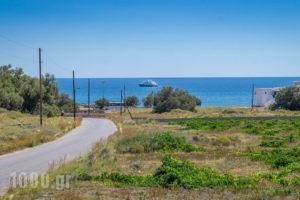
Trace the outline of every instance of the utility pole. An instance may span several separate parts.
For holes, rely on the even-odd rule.
[[[74,121],[75,123],[76,117],[76,102],[75,87],[75,74],[74,69],[72,75],[73,73],[73,102],[74,100],[73,107],[73,113]]]
[[[123,92],[121,89],[121,94],[120,107],[120,116],[122,116],[123,108],[122,109],[123,99]]]
[[[90,79],[88,79],[88,117],[90,114]]]
[[[105,81],[102,81],[102,99],[104,99],[104,85]]]
[[[123,91],[124,89],[123,93],[123,95],[124,93],[123,98],[126,99],[126,88],[124,83],[124,86]]]
[[[253,110],[254,106],[254,84],[252,84],[252,95],[251,106],[251,110]]]
[[[126,107],[125,103],[126,99],[126,88],[124,83],[123,90],[123,101],[124,109],[124,113],[126,111]]]
[[[40,120],[40,124],[42,127],[43,123],[43,116],[42,111],[43,113],[42,104],[42,100],[43,96],[42,91],[42,67],[41,62],[42,64],[41,57],[41,48],[39,48],[39,94],[40,92],[39,100],[39,104]]]

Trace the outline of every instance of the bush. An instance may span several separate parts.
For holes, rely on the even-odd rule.
[[[194,147],[192,144],[188,143],[184,137],[177,136],[172,133],[168,132],[164,132],[162,133],[144,134],[129,138],[124,138],[119,141],[116,145],[116,148],[118,152],[125,153],[139,153],[144,152],[163,151],[168,152],[177,151],[181,151],[188,152],[195,151],[199,148]]]
[[[139,176],[124,174],[118,172],[108,173],[105,172],[100,175],[92,176],[84,172],[78,175],[78,180],[87,181],[91,180],[107,182],[111,185],[120,186],[147,186],[147,187],[160,185],[160,186],[168,188],[173,188],[177,187],[190,188],[209,187],[212,188],[216,187],[225,188],[231,187],[236,188],[254,188],[256,183],[254,179],[243,177],[235,177],[227,173],[220,173],[208,167],[204,167],[198,168],[194,166],[191,162],[187,161],[181,161],[174,158],[169,155],[165,155],[162,160],[162,165],[157,169],[153,175]],[[293,182],[297,183],[298,179]]]
[[[55,105],[43,104],[43,114],[47,116],[48,117],[50,117],[59,116],[60,112],[58,107]]]
[[[143,101],[144,107],[149,108],[153,107],[154,101],[154,92],[150,92],[152,93],[148,94],[148,96],[143,99]]]
[[[109,100],[105,98],[100,98],[99,100],[95,101],[95,104],[101,108],[99,109],[103,109],[105,106],[109,106]]]
[[[139,99],[135,96],[129,96],[125,98],[124,103],[125,106],[134,107],[136,107],[139,103]]]
[[[155,94],[152,93],[147,96],[143,101],[144,101],[144,106],[147,107],[153,103],[153,110],[155,113],[159,113],[168,112],[174,109],[180,109],[185,110],[194,111],[196,106],[200,106],[202,101],[198,98],[189,94],[188,92],[183,90],[177,89],[174,90],[172,87],[165,87]]]
[[[68,95],[68,94],[63,93],[59,95],[57,102],[57,104],[60,110],[66,112],[73,112],[74,108],[74,102]],[[77,112],[79,109],[77,105],[76,106],[75,108]]]
[[[219,173],[212,169],[207,167],[197,168],[189,161],[180,161],[168,155],[163,158],[162,162],[162,166],[157,169],[154,175],[155,181],[160,185],[164,187],[170,188],[179,187],[189,188],[204,187],[226,187],[224,188],[231,187],[244,188],[249,187],[253,187],[256,183],[252,180],[248,179],[239,177],[239,179],[227,173]]]
[[[110,181],[115,183],[119,183],[122,185],[141,186],[152,186],[156,183],[154,183],[154,178],[151,176],[137,176],[124,174],[116,172],[112,173],[104,173],[94,179],[104,181]]]
[[[291,86],[293,87],[288,87],[283,89],[278,92],[275,98],[275,103],[269,107],[273,110],[276,109],[280,108],[278,109],[296,110],[300,110],[300,87]]]
[[[277,149],[269,150],[264,150],[256,152],[254,152],[250,151],[249,154],[250,158],[254,160],[259,160],[271,165],[274,167],[278,168],[281,167],[286,167],[294,163],[299,163],[300,161],[300,148],[285,149],[279,148],[275,148]]]

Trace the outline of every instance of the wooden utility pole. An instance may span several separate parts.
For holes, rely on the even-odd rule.
[[[124,89],[123,93],[123,95],[124,93],[123,98],[126,99],[126,88],[124,83],[124,86],[123,91]]]
[[[39,94],[40,92],[39,99],[39,104],[40,120],[40,124],[42,127],[43,123],[43,117],[42,100],[43,96],[42,91],[42,67],[41,62],[42,64],[41,57],[41,51],[42,51],[40,47],[39,49]]]
[[[124,113],[126,111],[126,107],[125,103],[126,99],[126,90],[125,85],[124,83],[123,90],[123,102],[122,100],[124,107],[123,105],[124,109]]]
[[[90,114],[90,79],[88,79],[88,117]]]
[[[73,69],[73,102],[74,100],[73,107],[73,111],[74,123],[76,119],[76,102],[75,87],[75,73]]]
[[[252,95],[251,106],[251,110],[253,110],[254,106],[254,84],[252,84]]]
[[[121,93],[120,106],[120,114],[122,117],[123,107],[122,109],[123,99],[123,92],[121,89]]]

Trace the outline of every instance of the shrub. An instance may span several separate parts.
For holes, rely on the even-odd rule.
[[[275,98],[275,102],[270,108],[274,110],[275,109],[279,109],[296,110],[300,110],[300,87],[299,87],[291,86],[293,87],[288,87],[280,90],[277,94]]]
[[[144,107],[149,108],[153,107],[154,103],[154,92],[149,93],[151,94],[147,94],[149,95],[142,100],[144,105]]]
[[[184,137],[174,135],[174,133],[168,132],[164,132],[162,133],[142,134],[134,137],[121,139],[116,145],[116,148],[118,152],[125,153],[138,153],[145,152],[162,151],[169,152],[176,151],[180,151],[189,152],[198,150],[198,148],[194,147],[192,144],[188,143]]]
[[[159,113],[168,112],[174,109],[180,109],[185,110],[194,111],[196,106],[201,104],[201,100],[198,98],[189,94],[188,92],[183,90],[177,89],[174,90],[172,87],[165,87],[161,89],[161,90],[154,94],[152,93],[147,96],[143,101],[144,101],[144,106],[147,107],[151,107],[153,102],[153,110],[155,113]]]
[[[43,114],[47,116],[47,117],[51,117],[58,116],[60,114],[59,109],[56,105],[43,104]]]
[[[207,167],[196,168],[191,162],[187,161],[180,161],[168,155],[162,159],[162,164],[156,171],[154,175],[156,182],[160,185],[164,187],[172,188],[177,187],[191,188],[202,187],[226,187],[224,188],[231,187],[237,187],[241,188],[246,187],[251,187],[255,184],[252,180],[244,178],[238,178],[231,175],[227,173],[219,173],[212,169]]]
[[[135,107],[139,104],[139,100],[138,97],[134,96],[129,96],[125,98],[124,103],[125,106],[134,107]]]
[[[63,93],[59,95],[57,102],[57,104],[61,111],[63,110],[65,112],[73,112],[74,108],[74,102],[68,95],[68,94]],[[78,106],[76,105],[75,109],[78,111]]]
[[[116,172],[112,173],[104,173],[97,177],[95,177],[96,180],[107,181],[111,181],[115,183],[121,183],[122,185],[141,186],[152,186],[156,183],[154,183],[154,178],[151,176],[137,176],[124,174]]]
[[[208,167],[204,167],[198,168],[194,166],[191,162],[187,161],[181,161],[174,158],[169,155],[165,155],[162,160],[162,165],[157,169],[153,175],[139,176],[124,174],[118,172],[108,173],[105,172],[100,175],[92,176],[84,172],[78,175],[78,180],[87,181],[91,180],[107,182],[111,185],[122,186],[155,186],[159,185],[163,187],[170,188],[180,187],[187,188],[209,187],[212,188],[216,187],[225,188],[231,187],[236,188],[254,188],[256,183],[254,179],[243,177],[235,177],[227,173],[221,173],[214,170]],[[296,183],[299,180],[295,180]]]
[[[250,151],[249,152],[249,157],[254,160],[259,160],[271,165],[274,167],[278,168],[281,167],[286,167],[294,163],[299,163],[300,161],[300,148],[285,149],[279,148],[275,148],[277,149],[268,150],[264,150],[256,152]]]
[[[101,108],[99,109],[103,109],[105,106],[109,106],[109,100],[105,98],[101,98],[97,100],[96,99],[95,104]]]

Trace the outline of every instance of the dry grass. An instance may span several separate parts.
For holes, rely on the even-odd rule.
[[[171,130],[177,134],[185,136],[189,142],[196,146],[205,147],[205,151],[185,153],[186,152],[176,152],[171,154],[176,158],[183,160],[188,160],[198,167],[208,166],[220,172],[227,172],[236,176],[250,176],[259,173],[269,172],[268,173],[278,172],[279,170],[261,162],[250,160],[245,154],[249,146],[255,149],[261,149],[259,145],[262,139],[260,135],[251,135],[243,133],[239,130],[232,130],[220,132],[209,132],[193,130],[186,130],[177,125],[170,125],[165,123],[161,123],[150,119],[159,118],[169,118],[202,116],[206,117],[229,116],[285,116],[300,115],[293,112],[283,111],[273,112],[260,109],[256,109],[252,111],[248,108],[201,108],[194,113],[183,111],[175,111],[160,115],[152,114],[150,109],[133,109],[132,112],[135,116],[151,118],[148,120],[143,120],[136,122],[131,120],[128,114],[124,113],[122,119],[117,111],[109,117],[118,125],[118,132],[109,137],[107,141],[100,141],[95,145],[90,153],[62,166],[51,173],[52,178],[59,174],[77,174],[82,172],[86,172],[92,175],[98,175],[104,172],[120,172],[125,174],[142,175],[146,175],[153,174],[160,165],[164,152],[134,153],[118,153],[115,147],[116,143],[123,138],[132,137],[142,134],[150,134],[154,132]],[[73,180],[71,182],[70,189],[59,191],[51,189],[38,189],[34,191],[25,189],[22,193],[18,193],[19,190],[14,190],[9,194],[14,194],[15,199],[25,199],[29,197],[33,199],[116,199],[192,199],[300,199],[299,188],[296,188],[292,194],[290,194],[284,190],[278,192],[273,189],[279,188],[277,184],[268,181],[257,183],[262,186],[261,189],[240,189],[202,188],[186,190],[181,188],[173,189],[168,189],[160,187],[112,187],[109,183],[105,183],[97,181],[81,181]]]
[[[0,108],[0,155],[22,149],[35,146],[55,139],[61,136],[80,124],[81,122],[81,118],[78,118],[75,123],[72,118],[60,117],[48,118],[44,118],[44,122],[42,128],[39,124],[39,117],[27,114],[23,114],[18,112],[12,111],[8,111]]]
[[[160,114],[152,113],[152,108],[130,108],[131,115],[135,118],[144,118],[149,120],[154,119],[161,119],[184,118],[205,117],[258,117],[281,116],[300,116],[300,112],[294,111],[280,110],[272,111],[266,108],[254,108],[253,110],[249,107],[204,107],[202,108],[198,107],[195,112],[186,111],[177,109],[170,112]],[[130,117],[127,111],[123,114],[123,118]],[[119,111],[113,111],[114,114],[118,115]]]

